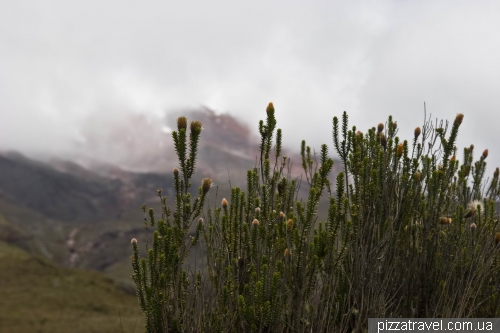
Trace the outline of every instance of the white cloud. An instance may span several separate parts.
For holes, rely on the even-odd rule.
[[[495,122],[500,106],[498,95],[500,84],[500,39],[495,35],[500,29],[500,8],[497,1],[459,2],[455,1],[427,2],[384,1],[375,3],[328,1],[295,2],[177,1],[87,1],[34,1],[2,1],[0,7],[0,147],[28,151],[64,152],[71,148],[69,138],[78,132],[77,128],[91,113],[148,112],[157,115],[164,111],[204,105],[234,114],[256,129],[258,120],[264,118],[267,102],[274,101],[280,127],[284,128],[284,143],[298,149],[301,138],[317,148],[322,143],[331,144],[331,118],[347,109],[352,123],[363,129],[385,120],[390,113],[398,120],[402,136],[410,138],[414,127],[423,121],[423,101],[434,115],[452,120],[457,112],[465,114],[459,145],[475,142],[478,149],[490,148],[491,163],[500,165],[500,155],[490,143],[500,139]]]

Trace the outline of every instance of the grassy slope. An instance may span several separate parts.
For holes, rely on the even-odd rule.
[[[17,247],[0,241],[0,332],[122,332],[121,324],[124,332],[138,332],[142,331],[142,317],[135,296],[126,293],[115,285],[111,279],[104,277],[97,273],[80,270],[68,269],[59,267],[39,256],[32,255]]]

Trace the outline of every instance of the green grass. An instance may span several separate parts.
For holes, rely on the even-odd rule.
[[[55,332],[123,332],[134,332],[141,332],[143,325],[143,320],[135,296],[128,294],[116,286],[112,280],[93,272],[58,267],[44,258],[30,254],[15,246],[0,241],[0,332]]]

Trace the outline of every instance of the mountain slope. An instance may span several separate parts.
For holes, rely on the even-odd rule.
[[[23,203],[29,208],[39,212],[48,217],[71,222],[75,221],[90,220],[96,217],[100,218],[109,213],[109,208],[117,205],[117,197],[112,194],[119,190],[121,185],[119,181],[104,178],[98,179],[83,179],[73,175],[59,172],[47,165],[26,158],[18,154],[11,154],[7,156],[0,156],[0,191],[10,199]]]
[[[5,333],[16,332],[22,333],[29,332],[121,332],[121,326],[124,332],[142,331],[142,316],[135,296],[126,293],[115,285],[112,280],[103,277],[97,273],[72,269],[62,268],[39,256],[32,255],[17,247],[0,241],[0,331]]]
[[[0,213],[26,233],[14,243],[32,253],[40,253],[60,264],[104,271],[123,261],[123,267],[128,266],[129,240],[142,227],[143,215],[139,207],[144,203],[158,210],[160,204],[155,191],[160,188],[167,197],[167,204],[172,206],[174,198],[171,169],[178,166],[170,134],[165,132],[164,128],[175,128],[176,114],[172,114],[162,122],[149,121],[146,116],[136,115],[119,118],[111,127],[95,119],[87,124],[84,143],[75,152],[75,156],[70,160],[52,158],[44,162],[32,160],[17,153],[0,154]],[[217,115],[206,108],[185,113],[189,120],[199,119],[203,125],[196,171],[194,176],[192,191],[196,191],[203,177],[211,177],[216,187],[208,194],[213,203],[217,191],[218,200],[230,194],[230,186],[246,188],[246,172],[255,166],[259,155],[257,138],[246,126],[230,115]],[[291,160],[291,172],[295,177],[301,174],[301,155],[284,152]],[[299,197],[307,197],[307,185],[303,183]],[[104,259],[101,252],[105,248],[107,254]],[[162,139],[163,147],[156,145]],[[104,132],[95,131],[100,126]],[[325,211],[322,203],[320,211]],[[144,171],[136,173],[133,169]]]

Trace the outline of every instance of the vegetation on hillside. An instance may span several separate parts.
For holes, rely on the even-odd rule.
[[[138,332],[143,324],[143,320],[140,312],[136,305],[135,297],[118,288],[112,280],[104,277],[98,273],[59,267],[45,258],[38,255],[32,255],[16,246],[0,241],[0,332],[9,333],[44,332],[58,333],[79,332],[131,332]]]
[[[488,185],[484,180],[487,149],[474,161],[474,146],[464,149],[461,164],[455,143],[464,115],[458,114],[452,123],[433,123],[429,120],[415,130],[410,141],[399,139],[397,124],[391,118],[364,133],[348,125],[348,114],[333,118],[333,146],[344,166],[334,181],[330,175],[333,165],[328,146],[322,145],[317,155],[303,140],[301,148],[304,181],[310,189],[306,200],[297,200],[299,180],[291,177],[289,172],[290,160],[281,154],[282,131],[277,128],[273,104],[268,104],[266,121],[259,121],[259,132],[261,137],[259,165],[247,172],[247,189],[231,188],[231,196],[210,208],[206,203],[213,182],[206,177],[195,193],[190,192],[202,126],[198,121],[189,122],[181,116],[172,135],[179,160],[179,169],[174,169],[174,208],[169,208],[161,190],[157,193],[163,208],[159,214],[143,206],[146,228],[152,230],[152,241],[146,244],[147,255],[141,259],[138,240],[132,239],[132,263],[139,304],[144,315],[146,332],[366,332],[368,317],[440,317],[451,318],[500,316],[500,228],[496,205],[500,191],[498,167]],[[329,203],[327,220],[318,221],[317,210],[322,195]],[[203,265],[190,264],[186,261],[190,254],[203,258]],[[192,223],[197,231],[189,234]]]

